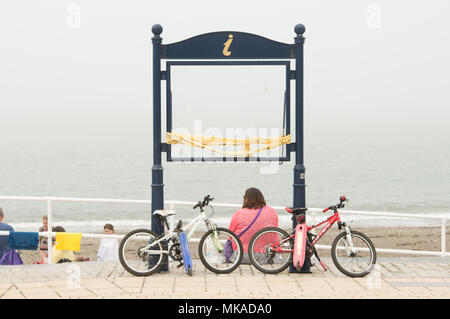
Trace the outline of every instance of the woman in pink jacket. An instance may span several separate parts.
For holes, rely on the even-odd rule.
[[[243,207],[235,212],[232,217],[229,228],[232,231],[240,237],[244,250],[244,257],[241,263],[249,264],[248,251],[248,244],[253,235],[259,230],[265,227],[278,227],[278,217],[274,209],[269,206],[267,206],[263,195],[259,189],[255,188],[248,188],[245,192],[243,204]],[[232,248],[235,250],[236,246]]]

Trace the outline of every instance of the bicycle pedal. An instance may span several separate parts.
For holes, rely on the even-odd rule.
[[[185,264],[181,263],[175,267],[180,268],[181,267]]]

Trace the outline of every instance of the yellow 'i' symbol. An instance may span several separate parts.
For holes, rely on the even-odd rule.
[[[229,38],[224,44],[223,55],[228,56],[232,55],[231,54],[231,50],[230,52],[229,49],[233,40],[233,34],[232,36],[230,33]]]

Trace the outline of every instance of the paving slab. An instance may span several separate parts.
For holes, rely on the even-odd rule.
[[[188,278],[182,269],[178,269],[171,263],[169,273],[154,274],[148,277],[135,277],[124,270],[120,263],[90,262],[53,265],[34,265],[0,266],[0,299],[18,299],[29,298],[48,299],[65,298],[100,299],[127,298],[138,299],[142,298],[173,299],[228,299],[232,298],[253,299],[276,298],[286,299],[317,298],[390,298],[439,298],[446,299],[450,298],[450,257],[380,257],[372,274],[363,278],[350,278],[341,273],[335,268],[331,259],[323,259],[330,271],[324,272],[318,264],[312,268],[312,274],[291,274],[286,271],[273,275],[264,274],[249,265],[242,265],[231,274],[215,274],[204,268],[199,260],[194,260],[194,275]]]

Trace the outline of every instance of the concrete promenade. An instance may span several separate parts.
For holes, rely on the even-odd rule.
[[[70,263],[55,265],[0,266],[0,299],[19,298],[141,298],[218,299],[241,298],[247,299],[280,298],[391,298],[450,298],[450,257],[379,257],[376,268],[370,276],[354,279],[341,274],[334,266],[331,260],[323,258],[329,270],[325,273],[318,264],[312,268],[313,274],[290,274],[286,271],[276,275],[265,275],[249,265],[242,265],[233,273],[226,275],[217,275],[206,270],[198,260],[195,264],[193,277],[188,277],[182,268],[176,269],[174,264],[170,264],[171,272],[164,274],[156,274],[145,278],[133,276],[126,272],[119,263],[101,262]]]

